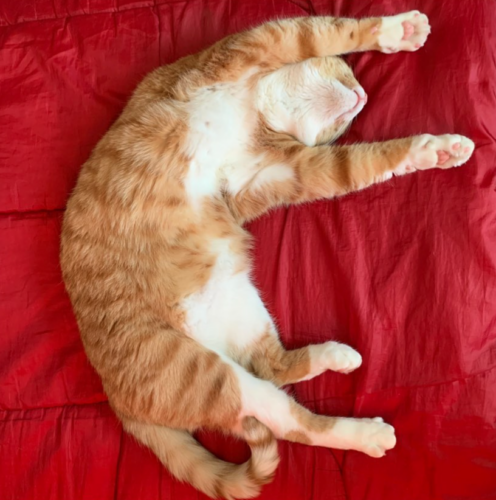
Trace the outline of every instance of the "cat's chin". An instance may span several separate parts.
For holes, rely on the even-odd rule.
[[[362,110],[367,102],[367,96],[365,93],[364,97],[359,97],[355,105],[349,110],[345,112],[338,117],[336,121],[338,123],[342,123],[351,122]]]
[[[368,100],[368,97],[364,90],[361,86],[358,86],[353,89],[357,97],[356,103],[349,109],[340,115],[336,119],[336,124],[341,125],[347,124],[346,126],[361,112]]]

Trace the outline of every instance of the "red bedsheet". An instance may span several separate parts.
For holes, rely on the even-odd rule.
[[[433,31],[424,49],[414,54],[385,55],[370,53],[348,57],[370,100],[344,140],[370,141],[421,133],[459,132],[473,138],[477,148],[471,161],[460,169],[431,171],[396,179],[342,199],[276,211],[250,225],[256,239],[256,279],[286,344],[293,347],[335,338],[355,346],[364,356],[364,366],[351,376],[329,373],[290,388],[307,407],[324,414],[383,417],[397,428],[398,446],[383,459],[280,442],[282,461],[274,482],[265,488],[261,498],[268,500],[475,500],[496,499],[496,42],[496,3],[492,0],[276,0],[261,2],[254,0],[58,0],[0,1],[0,500],[153,500],[205,498],[188,486],[175,482],[152,455],[126,435],[108,407],[98,378],[85,358],[70,304],[62,283],[58,259],[60,223],[67,197],[89,152],[116,117],[136,84],[149,70],[206,46],[224,35],[277,16],[324,14],[359,16],[390,14],[417,8],[429,15]],[[214,435],[201,435],[202,441],[225,459],[242,460],[248,455],[246,446]]]

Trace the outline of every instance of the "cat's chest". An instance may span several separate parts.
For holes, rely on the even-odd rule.
[[[219,192],[221,185],[227,186],[230,191],[240,190],[256,173],[260,159],[250,153],[250,144],[252,135],[257,123],[257,114],[253,106],[252,91],[244,85],[238,84],[223,84],[202,90],[192,102],[189,109],[188,134],[186,145],[186,151],[190,159],[184,185],[193,203],[206,196],[213,195]]]

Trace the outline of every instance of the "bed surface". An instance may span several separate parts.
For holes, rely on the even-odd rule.
[[[118,115],[136,84],[151,69],[196,51],[230,33],[278,16],[317,14],[356,16],[392,14],[417,8],[429,16],[433,31],[425,47],[415,54],[358,54],[347,57],[370,100],[343,141],[372,141],[421,133],[461,133],[473,139],[477,147],[472,159],[460,169],[430,171],[399,178],[342,199],[275,211],[249,226],[255,237],[255,278],[289,348],[332,339],[349,343],[363,355],[364,366],[350,376],[330,373],[288,388],[308,408],[328,415],[381,416],[396,427],[398,446],[383,459],[373,459],[356,452],[343,452],[280,442],[282,461],[273,483],[263,489],[262,500],[496,500],[496,2],[489,0],[395,0],[302,0],[242,1],[56,0],[20,1],[0,0],[0,496],[1,500],[188,500],[206,497],[172,479],[152,454],[126,435],[109,408],[100,383],[85,357],[58,264],[59,234],[64,208],[81,166],[100,137]],[[241,461],[249,455],[246,446],[209,433],[200,435],[202,442],[224,459]]]

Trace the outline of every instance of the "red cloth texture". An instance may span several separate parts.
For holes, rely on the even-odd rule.
[[[462,133],[476,142],[473,158],[460,169],[429,171],[401,177],[340,199],[274,211],[249,226],[255,237],[255,280],[289,348],[334,339],[350,344],[363,355],[364,365],[350,376],[328,373],[288,388],[305,406],[322,414],[362,417],[382,416],[396,427],[398,444],[384,459],[373,459],[357,452],[344,452],[280,442],[282,460],[273,483],[263,488],[262,500],[496,500],[496,3],[492,0],[190,0],[52,0],[22,1],[0,0],[0,499],[5,500],[185,500],[205,498],[189,486],[176,482],[152,454],[127,436],[109,408],[99,380],[86,359],[62,280],[58,258],[61,217],[83,161],[122,109],[133,88],[149,70],[196,51],[229,34],[279,16],[322,14],[364,17],[418,9],[429,15],[433,33],[419,52],[388,55],[377,53],[354,54],[347,57],[370,100],[342,142],[383,140],[420,133]],[[241,461],[249,455],[246,445],[212,434],[201,434],[201,441],[225,460]]]

